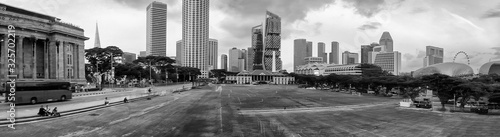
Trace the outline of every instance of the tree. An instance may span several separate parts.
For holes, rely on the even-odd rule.
[[[145,67],[144,68],[149,71],[159,71],[160,75],[159,75],[155,73],[151,72],[151,78],[157,80],[162,79],[166,80],[166,77],[168,70],[173,68],[172,63],[176,63],[174,62],[176,61],[168,57],[162,56],[156,56],[151,55],[144,57],[140,57],[137,59],[133,61],[133,62],[138,64]],[[162,76],[164,77],[159,77]]]
[[[362,76],[365,77],[372,77],[387,76],[392,75],[389,72],[382,70],[382,68],[374,64],[364,63],[363,63],[359,65],[359,69],[360,67],[363,71],[362,72]]]
[[[437,92],[437,96],[439,97],[442,107],[442,109],[445,109],[444,106],[447,101],[451,98],[453,98],[454,92],[454,87],[463,83],[465,81],[463,79],[447,76],[448,75],[438,74],[439,73],[431,75],[424,76],[421,78],[425,85],[430,89],[436,92]]]
[[[115,46],[109,46],[105,48],[100,48],[96,47],[94,48],[85,50],[85,58],[89,61],[90,65],[86,65],[88,74],[85,75],[91,77],[90,79],[95,79],[95,83],[99,86],[103,81],[101,80],[104,72],[109,72],[114,64],[114,62],[112,65],[112,63],[114,59],[113,58],[118,56],[122,56],[123,52],[122,50]]]
[[[227,71],[228,70],[222,69],[214,69],[210,71],[210,77],[214,77],[217,78],[218,83],[219,81],[223,81],[225,78]]]
[[[484,83],[478,82],[471,82],[467,81],[463,83],[458,85],[456,95],[457,93],[458,97],[462,97],[460,101],[461,103],[460,107],[463,111],[464,106],[466,101],[467,103],[470,98],[473,98],[478,102],[481,96],[482,97],[483,97],[487,95],[487,87]]]

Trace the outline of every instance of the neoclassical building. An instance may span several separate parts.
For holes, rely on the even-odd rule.
[[[1,40],[0,49],[0,79],[2,83],[8,81],[7,77],[8,73],[8,49],[7,45],[15,41],[15,71],[13,74],[17,74],[17,81],[64,81],[80,83],[86,83],[84,65],[84,41],[90,39],[84,36],[84,29],[71,24],[62,22],[58,18],[11,6],[0,3],[0,36]],[[16,29],[11,29],[11,33],[15,34],[15,37],[8,37],[9,24]]]
[[[230,83],[243,84],[251,84],[254,82],[264,82],[274,84],[285,85],[294,83],[295,79],[294,77],[287,76],[283,74],[276,72],[272,72],[264,70],[255,70],[251,72],[245,71],[243,71],[239,73],[235,76],[226,76],[226,80]]]

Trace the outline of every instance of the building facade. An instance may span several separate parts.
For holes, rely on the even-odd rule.
[[[139,56],[140,57],[146,57],[147,55],[146,56],[146,51],[140,51]]]
[[[281,85],[294,84],[295,80],[294,77],[287,76],[280,73],[267,71],[263,70],[255,70],[250,72],[248,71],[243,71],[234,76],[226,76],[226,80],[230,83],[243,84],[252,84],[256,82],[265,82],[269,84],[277,84]]]
[[[386,52],[392,52],[393,50],[393,40],[389,32],[386,31],[385,33],[384,31],[379,41],[379,44],[382,45],[386,46]]]
[[[282,69],[281,52],[280,53],[281,43],[281,18],[277,15],[268,11],[266,13],[266,17],[263,28],[264,28],[264,35],[263,33],[264,38],[263,41],[264,45],[263,60],[264,70],[267,70],[275,72]]]
[[[337,75],[362,75],[363,71],[363,70],[364,69],[360,68],[360,64],[356,64],[340,65],[336,65],[330,64],[332,65],[328,65],[323,74],[324,75],[336,74]]]
[[[358,53],[352,53],[348,51],[345,51],[342,55],[342,64],[346,65],[359,63],[359,57]]]
[[[217,67],[218,63],[218,40],[214,39],[209,39],[209,43],[208,47],[207,54],[204,55],[207,55],[208,63],[208,67],[214,69]],[[208,71],[210,71],[209,69]]]
[[[322,57],[306,57],[305,59],[304,57],[305,63],[305,64],[318,63],[323,63],[324,62]]]
[[[221,65],[220,69],[224,69],[224,70],[228,71],[228,56],[226,54],[222,54],[221,57]]]
[[[146,11],[147,11],[147,15],[146,42],[146,54],[148,55],[161,56],[166,56],[166,47],[167,33],[166,35],[167,27],[167,5],[164,3],[153,1],[152,3],[148,5]]]
[[[182,66],[183,53],[184,49],[183,47],[182,40],[178,40],[177,42],[176,40],[176,64],[177,64],[181,66]]]
[[[298,74],[310,75],[314,75],[318,76],[320,75],[324,75],[325,69],[327,68],[328,64],[324,63],[313,63],[304,65],[297,66],[295,67],[296,71],[295,73]]]
[[[204,78],[208,78],[207,56],[205,55],[208,47],[209,39],[209,0],[182,0],[182,36],[184,51],[184,55],[182,61],[182,66],[198,68],[201,70],[202,75],[198,76]]]
[[[84,36],[84,30],[69,23],[64,23],[58,18],[3,4],[0,3],[0,37],[1,39],[0,46],[0,78],[1,82],[11,81],[6,75],[17,75],[17,81],[59,81],[74,82],[82,84],[86,83],[85,72],[84,41],[90,39]],[[15,72],[8,72],[9,64],[8,51],[12,46],[15,51]]]
[[[383,69],[381,70],[387,71],[393,74],[394,75],[399,75],[399,73],[401,70],[401,65],[402,67],[401,60],[401,53],[397,51],[393,51],[395,52],[380,52],[376,54],[375,60],[373,64],[374,64],[381,67]]]
[[[424,59],[424,67],[426,67],[430,65],[436,64],[443,63],[444,53],[444,49],[442,48],[431,46],[426,46],[426,57]]]
[[[339,43],[337,41],[333,41],[332,43],[331,41],[331,50],[329,58],[329,64],[339,64]]]
[[[137,55],[134,53],[127,52],[123,52],[122,57],[122,62],[125,63],[131,63],[135,60],[137,59]]]
[[[294,60],[293,64],[294,68],[297,66],[303,65],[305,64],[305,60],[304,60],[307,56],[307,43],[306,39],[295,39],[294,42],[294,54],[293,56]]]

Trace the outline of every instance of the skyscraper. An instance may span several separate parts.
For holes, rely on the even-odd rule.
[[[335,41],[334,41],[332,42],[331,43],[331,49],[329,64],[339,64],[339,43]]]
[[[311,41],[307,41],[306,56],[307,57],[313,57],[313,53],[312,55],[313,51],[313,43]]]
[[[209,41],[209,0],[183,0],[182,15],[182,37],[184,50],[183,62],[183,66],[198,68],[200,69],[202,74],[200,77],[208,78],[207,61],[207,56],[205,55],[208,47]]]
[[[254,57],[255,53],[253,52],[255,52],[253,48],[254,47],[249,47],[247,51],[247,56],[246,60],[247,58],[246,64],[247,62],[246,70],[249,71],[253,71],[253,65]]]
[[[167,27],[167,22],[166,24],[167,16],[167,5],[163,3],[155,1],[152,2],[152,3],[147,6],[147,27],[146,32],[147,30],[146,45],[146,54],[148,55],[161,56],[166,56],[166,47],[167,33],[166,35]]]
[[[308,47],[306,39],[295,39],[294,42],[294,54],[293,56],[294,60],[293,65],[295,69],[298,66],[305,65],[305,60],[303,60],[307,57],[308,51],[307,52]]]
[[[96,23],[96,31],[95,36],[94,47],[101,48],[99,34],[97,21]]]
[[[385,45],[386,47],[387,52],[392,52],[393,50],[393,40],[389,32],[386,31],[385,33],[384,31],[380,39],[379,44],[381,45]]]
[[[262,70],[264,69],[263,65],[264,49],[263,42],[263,38],[262,25],[257,25],[259,26],[252,27],[251,34],[252,32],[252,47],[254,51],[253,68],[253,70]]]
[[[359,63],[359,57],[358,53],[352,53],[348,51],[345,51],[342,55],[342,63],[345,65],[354,64]]]
[[[208,64],[209,68],[214,68],[214,70],[217,66],[218,62],[217,56],[218,58],[218,40],[214,39],[209,39],[209,43],[207,52],[206,56],[207,54]]]
[[[178,40],[177,42],[176,40],[176,62],[177,64],[182,66],[182,63],[183,49],[184,51],[183,47],[182,40]]]
[[[323,59],[323,62],[327,62],[327,57],[325,55],[325,44],[323,42],[319,42],[318,45],[318,52],[317,56],[320,57],[324,58]]]
[[[241,54],[240,59],[242,59],[242,67],[241,65],[240,70],[248,70],[246,69],[247,67],[247,53],[246,49],[241,49],[240,52],[241,50]]]
[[[228,56],[226,54],[222,54],[221,57],[221,65],[220,69],[224,69],[224,70],[228,71],[228,67],[227,69],[228,65]]]
[[[426,46],[426,57],[424,59],[424,67],[426,67],[430,65],[436,64],[443,63],[444,53],[444,49],[442,48],[431,46]]]
[[[240,50],[235,47],[229,50],[228,67],[228,71],[233,72],[239,72],[241,71],[240,64],[241,54],[242,56],[241,50]]]
[[[373,45],[361,45],[361,63],[369,63],[369,52],[372,52],[374,47],[371,46]]]
[[[266,18],[264,24],[264,35],[263,33],[264,39],[263,38],[264,47],[264,63],[264,70],[273,71],[277,71],[282,69],[282,62],[280,57],[281,53],[280,51],[281,43],[281,18],[275,14],[268,11],[266,13]],[[275,68],[273,70],[273,66],[274,64]]]

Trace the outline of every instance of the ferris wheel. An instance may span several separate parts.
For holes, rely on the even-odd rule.
[[[453,59],[453,61],[454,63],[458,55],[462,53],[463,54],[466,56],[467,60],[467,65],[470,65],[470,61],[469,57],[467,53],[463,51],[459,51],[458,54],[457,52]]]

